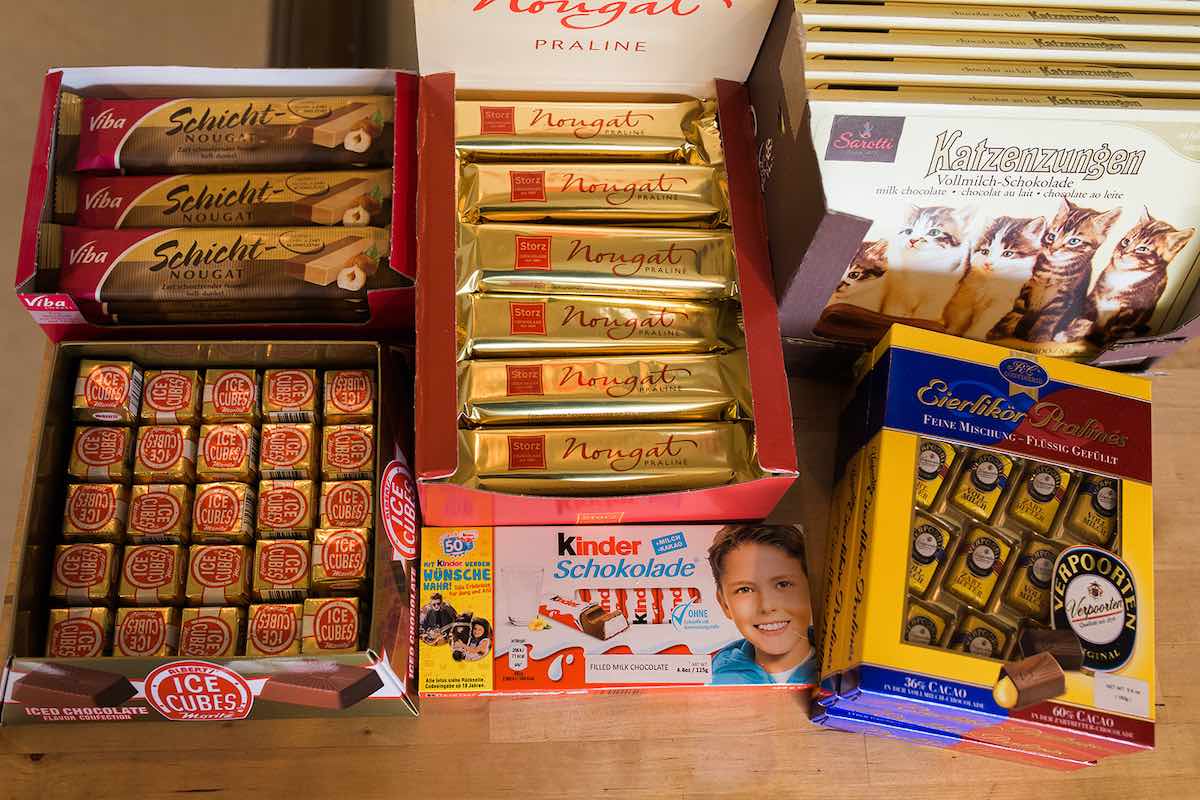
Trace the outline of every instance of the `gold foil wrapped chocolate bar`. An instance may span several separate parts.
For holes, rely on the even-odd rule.
[[[83,176],[76,193],[64,186],[56,193],[55,202],[59,214],[74,215],[75,224],[96,228],[139,228],[251,226],[264,227],[305,225],[385,226],[389,223],[392,191],[392,170],[382,170],[155,176]]]
[[[572,496],[637,494],[702,488],[750,480],[759,474],[754,462],[753,441],[747,427],[740,423],[688,423],[668,425],[474,429],[459,431],[459,466],[451,482],[473,488],[510,493]]]
[[[607,224],[678,225],[713,228],[729,224],[727,179],[722,169],[708,166],[641,164],[544,164],[469,164],[463,168],[459,186],[459,213],[461,222],[594,222]]]
[[[457,154],[462,161],[528,161],[566,159],[582,161],[660,161],[682,163],[716,163],[722,160],[714,104],[695,99],[681,102],[653,103],[507,101],[458,100],[455,105],[455,137]]]
[[[748,420],[752,415],[746,357],[743,351],[719,354],[499,360],[483,359],[461,362],[458,367],[458,396],[461,402],[460,419],[468,425],[497,425],[617,423],[630,424],[675,421]]]
[[[745,343],[736,308],[729,305],[676,300],[599,298],[569,295],[477,295],[460,295],[458,310],[458,358],[588,355],[629,355],[643,353],[701,353],[730,350]]]
[[[60,120],[60,126],[73,127],[80,131],[76,163],[76,171],[176,172],[225,170],[247,168],[379,165],[391,163],[395,98],[387,95],[360,96],[127,99],[82,98],[82,103],[62,103],[63,114],[79,114],[78,120]]]
[[[663,297],[702,300],[737,298],[737,274],[732,235],[729,231],[505,224],[460,225],[457,258],[457,284],[459,292],[502,292]]]
[[[60,264],[60,289],[87,303],[101,304],[111,312],[121,310],[131,315],[167,310],[184,313],[188,304],[201,319],[209,303],[218,311],[233,298],[242,304],[258,301],[277,303],[333,303],[365,295],[389,250],[389,229],[368,227],[196,228],[102,230],[45,224],[39,243],[42,264]]]

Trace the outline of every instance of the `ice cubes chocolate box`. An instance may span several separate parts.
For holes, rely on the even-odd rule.
[[[895,726],[923,728],[927,744],[997,753],[1067,770],[1155,746],[1155,676],[1150,383],[1140,378],[898,325],[860,363],[854,393],[843,414],[835,474],[823,616],[818,622],[822,679],[816,721],[829,727],[882,732]]]

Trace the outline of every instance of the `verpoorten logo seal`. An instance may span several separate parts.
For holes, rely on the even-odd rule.
[[[1075,546],[1064,550],[1055,561],[1052,588],[1052,620],[1054,629],[1073,630],[1080,640],[1084,655],[1083,666],[1096,671],[1114,671],[1124,666],[1132,656],[1136,645],[1138,616],[1138,597],[1131,570],[1119,557],[1105,550],[1091,546]]]

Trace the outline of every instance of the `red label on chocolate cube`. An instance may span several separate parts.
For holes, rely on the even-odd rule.
[[[307,455],[309,448],[308,438],[300,429],[278,427],[264,429],[261,445],[262,449],[262,460],[264,464],[279,467],[293,466],[303,460]]]
[[[193,390],[192,381],[183,375],[174,373],[161,373],[156,375],[146,384],[144,396],[146,404],[156,412],[171,413],[188,409],[192,404],[192,394]]]
[[[506,365],[506,394],[510,396],[543,395],[542,374],[542,364],[533,365]]]
[[[552,237],[548,236],[535,236],[515,235],[515,270],[551,270],[551,261],[550,257]]]
[[[159,612],[152,610],[133,610],[125,613],[116,633],[116,645],[122,655],[130,657],[140,657],[151,656],[161,649],[166,641],[168,633],[167,624]]]
[[[298,543],[284,540],[264,544],[259,552],[258,575],[261,580],[274,585],[296,585],[308,571],[308,555]]]
[[[102,583],[106,575],[108,563],[108,556],[104,549],[93,545],[76,545],[64,549],[56,560],[54,570],[57,581],[69,588],[87,588]]]
[[[119,408],[125,406],[129,393],[129,376],[121,368],[113,366],[103,366],[93,370],[86,379],[84,394],[88,406],[92,408]]]
[[[254,406],[255,383],[251,377],[242,373],[225,373],[217,381],[212,390],[212,404],[217,412],[223,414],[243,414],[253,412]]]
[[[120,463],[124,459],[126,438],[129,434],[129,428],[119,428],[97,427],[87,429],[80,435],[76,443],[76,456],[85,464],[92,467],[105,467]]]
[[[103,654],[104,632],[100,625],[90,618],[82,617],[80,618],[68,618],[57,622],[52,626],[47,647],[47,656],[59,658],[87,658],[98,657]]]
[[[110,523],[117,513],[117,503],[115,495],[111,488],[104,486],[94,486],[78,485],[71,494],[68,509],[68,518],[72,526],[83,531],[100,530]]]
[[[284,370],[271,373],[268,389],[268,401],[275,405],[289,408],[300,407],[312,401],[315,394],[315,387],[314,383],[308,374],[299,370]]]
[[[218,547],[204,548],[193,554],[190,566],[191,575],[202,585],[213,588],[221,588],[232,585],[240,579],[242,572],[242,553],[238,547]]]
[[[179,644],[179,655],[187,657],[216,657],[226,653],[232,641],[234,634],[230,626],[225,620],[218,617],[197,617],[186,620],[181,626]]]
[[[340,527],[365,527],[370,509],[370,493],[363,485],[355,483],[338,483],[326,493],[325,504],[325,512],[329,525]]]
[[[508,466],[510,470],[527,469],[546,469],[545,448],[545,435],[527,436],[515,436],[511,435],[507,437],[508,447]]]
[[[513,302],[509,301],[510,321],[510,334],[515,335],[521,334],[546,335],[546,304],[542,302]]]
[[[367,407],[372,397],[372,387],[368,374],[363,371],[342,371],[335,374],[330,386],[330,402],[340,411],[348,413],[360,411]]]
[[[323,547],[322,562],[327,578],[344,578],[361,576],[365,573],[366,551],[366,541],[357,531],[337,531],[327,538]]]
[[[354,605],[346,601],[332,600],[321,605],[314,616],[313,634],[319,648],[324,649],[344,649],[357,646],[358,636],[358,616]]]
[[[303,493],[292,487],[279,487],[263,492],[260,497],[259,512],[260,523],[266,526],[277,528],[292,528],[302,524],[308,511],[308,501]]]
[[[248,438],[243,431],[233,425],[210,428],[203,442],[203,457],[210,469],[239,469],[246,460],[249,443]]]
[[[327,437],[327,445],[325,453],[325,462],[328,466],[338,469],[348,469],[361,467],[367,464],[371,456],[371,442],[362,431],[355,429],[349,429],[335,432]]]
[[[515,135],[515,106],[480,106],[480,132],[484,135]]]
[[[259,607],[251,620],[248,638],[259,651],[269,655],[279,654],[289,648],[296,639],[297,633],[298,621],[291,607],[278,605]]]
[[[150,545],[127,549],[123,570],[124,579],[136,589],[155,590],[167,585],[173,580],[175,572],[175,551],[168,547]]]
[[[153,470],[164,470],[172,466],[183,456],[184,442],[182,431],[174,427],[148,427],[142,429],[138,444],[138,461]]]
[[[175,497],[166,492],[147,492],[136,496],[133,501],[130,516],[129,526],[131,530],[144,534],[156,534],[168,531],[176,525],[182,512],[181,504]]]
[[[193,525],[196,529],[204,531],[232,531],[236,528],[241,516],[241,503],[236,493],[227,487],[218,486],[209,488],[198,487],[193,516]]]
[[[510,201],[514,202],[527,201],[546,202],[545,177],[545,171],[532,171],[510,170]]]

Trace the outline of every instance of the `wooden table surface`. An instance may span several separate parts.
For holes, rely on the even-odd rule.
[[[810,796],[964,800],[1072,796],[1090,799],[1200,797],[1200,693],[1195,675],[1200,656],[1200,539],[1195,522],[1196,457],[1200,450],[1200,349],[1197,345],[1161,365],[1169,374],[1155,378],[1154,480],[1156,521],[1158,697],[1157,750],[1118,758],[1081,772],[1061,773],[856,735],[821,730],[810,723],[800,695],[749,690],[673,692],[636,696],[424,700],[421,717],[230,723],[177,723],[49,725],[0,729],[0,797],[173,797],[191,793],[307,798],[340,797],[621,797]],[[793,395],[802,477],[774,517],[803,523],[809,532],[813,576],[821,576],[836,412],[843,388],[810,381],[795,381]]]

